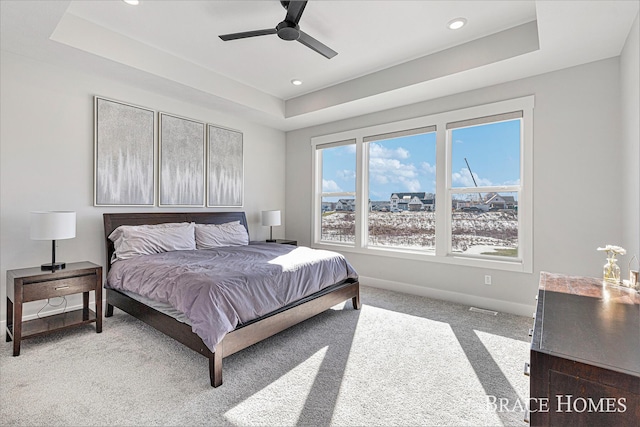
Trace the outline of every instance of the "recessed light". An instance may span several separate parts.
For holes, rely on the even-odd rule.
[[[139,4],[139,0],[123,0],[126,4],[133,5],[137,5]]]
[[[298,79],[295,79],[291,80],[291,82],[292,84],[297,86],[302,85],[302,81]]]
[[[449,21],[447,25],[449,29],[455,30],[458,29],[462,28],[467,22],[468,21],[464,18],[456,18],[450,21]]]

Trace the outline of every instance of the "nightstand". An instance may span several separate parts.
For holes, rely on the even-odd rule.
[[[280,239],[275,239],[275,243],[281,244],[285,244],[297,246],[297,242],[296,240]]]
[[[6,342],[13,341],[13,356],[19,356],[21,340],[32,337],[43,335],[59,330],[95,322],[97,334],[102,331],[102,267],[90,262],[69,263],[65,269],[54,271],[44,271],[39,267],[11,270],[7,271],[6,291],[7,296],[6,327]],[[23,303],[57,297],[65,296],[79,293],[83,293],[83,308],[27,321],[22,321],[23,311]],[[95,291],[95,312],[89,308],[89,291]]]

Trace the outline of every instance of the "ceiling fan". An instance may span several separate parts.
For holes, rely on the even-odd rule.
[[[337,55],[337,52],[300,30],[298,23],[308,1],[279,1],[287,11],[285,19],[274,28],[228,34],[219,36],[223,41],[227,41],[258,36],[277,34],[279,38],[289,41],[297,41],[329,59]]]

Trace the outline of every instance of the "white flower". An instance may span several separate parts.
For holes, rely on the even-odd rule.
[[[611,245],[607,245],[604,247],[598,247],[597,250],[600,251],[605,251],[609,253],[613,253],[615,255],[625,255],[627,251],[623,248],[619,246]]]

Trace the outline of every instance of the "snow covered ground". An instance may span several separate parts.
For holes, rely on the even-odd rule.
[[[452,212],[452,252],[472,254],[486,254],[512,257],[517,256],[518,234],[518,220],[516,211],[498,211],[494,212]],[[396,213],[388,212],[369,212],[369,245],[407,248],[432,249],[435,245],[435,212],[416,212],[405,211]],[[322,221],[322,236],[324,241],[355,242],[355,216],[353,212],[324,213]]]

